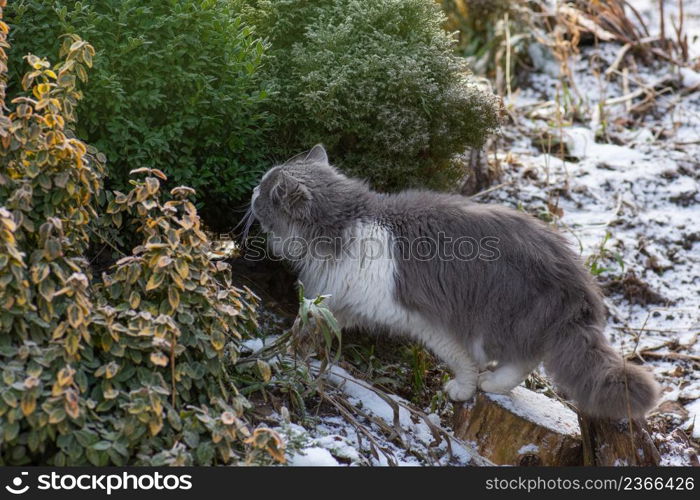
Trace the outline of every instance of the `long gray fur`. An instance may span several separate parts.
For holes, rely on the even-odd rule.
[[[624,361],[609,344],[604,334],[605,310],[599,288],[562,235],[535,218],[505,207],[473,203],[462,196],[415,190],[392,194],[375,193],[362,181],[348,178],[329,165],[322,145],[270,170],[254,193],[252,211],[269,235],[306,238],[330,237],[327,259],[306,255],[294,262],[310,293],[335,293],[338,297],[331,307],[345,325],[381,326],[423,342],[445,360],[456,375],[448,392],[453,399],[467,399],[477,387],[506,393],[542,361],[555,382],[589,415],[601,417],[642,417],[655,403],[659,390],[652,376],[642,367]],[[497,249],[497,258],[417,258],[407,253],[407,245],[419,239],[431,241],[466,236],[476,241],[487,240]],[[340,246],[357,230],[388,234],[391,261],[368,268],[346,266]],[[389,274],[386,295],[374,289],[385,287],[378,273],[384,268]],[[371,288],[353,293],[352,287],[361,287],[363,282],[371,282]],[[488,372],[487,365],[497,361],[496,372]],[[385,302],[379,310],[369,300]],[[348,273],[339,281],[332,273]]]

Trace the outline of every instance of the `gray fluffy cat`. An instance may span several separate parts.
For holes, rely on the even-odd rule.
[[[640,366],[624,362],[609,344],[604,335],[605,313],[600,291],[564,238],[535,218],[505,207],[473,203],[461,196],[414,190],[393,194],[381,194],[370,190],[364,182],[347,177],[329,165],[324,147],[319,146],[269,170],[253,193],[251,212],[266,232],[273,253],[291,259],[308,296],[330,295],[327,304],[343,327],[355,326],[386,329],[423,343],[446,363],[455,375],[444,387],[451,400],[467,401],[478,387],[485,392],[506,393],[522,382],[541,361],[554,380],[587,414],[600,417],[642,417],[655,403],[659,389],[652,376]]]

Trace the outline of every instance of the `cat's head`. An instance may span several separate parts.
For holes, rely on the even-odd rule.
[[[284,232],[284,228],[294,227],[310,227],[331,226],[345,222],[337,219],[346,216],[348,203],[367,191],[364,183],[348,178],[329,164],[327,153],[322,145],[316,145],[310,151],[296,155],[281,165],[275,166],[265,173],[260,183],[254,190],[251,203],[252,212],[265,231]]]

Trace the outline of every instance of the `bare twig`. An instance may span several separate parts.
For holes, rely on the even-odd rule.
[[[632,47],[632,44],[626,43],[618,52],[615,59],[608,69],[606,70],[604,74],[606,78],[610,78],[617,70],[624,57],[627,53]]]
[[[662,41],[664,48],[668,51],[668,45],[665,32],[665,0],[659,0],[659,6],[660,28],[660,37]]]
[[[104,243],[109,246],[123,256],[127,256],[127,254],[122,251],[106,238],[98,232],[88,226],[88,230],[98,237]]]
[[[650,95],[658,94],[657,88],[665,86],[673,81],[675,77],[669,76],[665,76],[650,84],[646,84],[631,78],[629,79],[640,86],[640,88],[628,94],[618,97],[606,100],[605,105],[614,105],[624,103],[639,97],[645,94]],[[614,72],[619,73],[616,69]]]
[[[388,464],[393,466],[397,465],[395,458],[392,452],[381,445],[377,441],[368,429],[358,421],[348,409],[336,399],[324,392],[320,392],[320,397],[335,407],[345,420],[352,424],[358,434],[362,434],[367,439],[370,444],[370,449],[375,458],[379,460],[379,451],[383,454]],[[354,412],[358,410],[353,407]]]
[[[514,184],[515,180],[511,180],[506,182],[505,182],[489,188],[479,192],[469,197],[470,199],[474,199],[482,196],[499,189],[508,185]]]
[[[629,73],[628,68],[625,67],[622,71],[623,76],[622,81],[622,89],[625,94],[629,94]],[[629,112],[632,106],[630,99],[624,102],[626,111]]]
[[[512,102],[511,81],[511,48],[510,25],[508,13],[507,11],[504,16],[505,32],[506,53],[505,66],[505,72],[506,86],[508,102]]]

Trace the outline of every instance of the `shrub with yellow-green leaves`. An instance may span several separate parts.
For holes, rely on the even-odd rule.
[[[187,187],[173,188],[170,201],[164,201],[159,189],[166,176],[158,169],[141,168],[133,172],[131,192],[107,194],[106,214],[99,214],[104,170],[97,154],[69,132],[75,106],[81,95],[76,80],[84,80],[95,53],[89,44],[74,36],[64,38],[58,66],[34,55],[25,57],[31,68],[22,81],[24,92],[5,103],[6,51],[0,50],[0,333],[0,465],[39,464],[62,465],[185,464],[233,463],[244,460],[284,460],[283,444],[273,431],[263,428],[253,429],[246,416],[248,401],[238,392],[236,366],[239,339],[256,326],[254,294],[234,287],[226,264],[208,259],[209,245]],[[130,223],[142,242],[101,276],[94,276],[85,255],[89,245],[108,224],[114,229]],[[1,21],[5,0],[0,0],[0,49],[7,49],[7,26]]]

